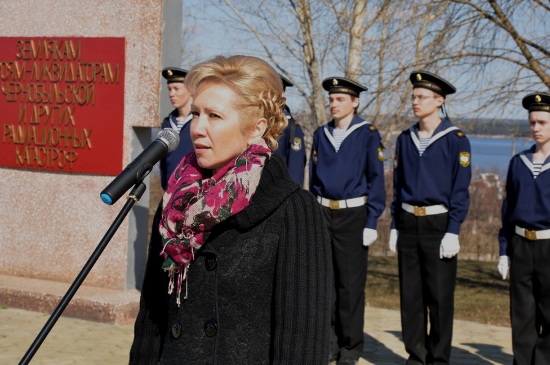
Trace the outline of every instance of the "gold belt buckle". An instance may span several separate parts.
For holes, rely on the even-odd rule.
[[[426,209],[427,208],[423,207],[414,206],[414,215],[417,216],[426,216]]]
[[[533,231],[525,229],[525,238],[529,239],[530,240],[537,240],[537,238],[536,231]]]
[[[339,201],[337,200],[329,200],[329,208],[332,210],[339,210],[340,208]]]

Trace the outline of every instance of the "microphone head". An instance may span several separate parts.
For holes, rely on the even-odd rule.
[[[168,152],[171,152],[175,150],[178,146],[180,141],[180,137],[178,133],[178,132],[171,128],[167,128],[165,129],[161,129],[157,135],[155,139],[156,140],[158,140],[162,142],[167,146]]]

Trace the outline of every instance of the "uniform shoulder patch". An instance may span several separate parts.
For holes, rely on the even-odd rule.
[[[373,131],[377,130],[376,126],[372,125],[368,128],[372,131]]]
[[[459,155],[459,164],[463,167],[468,167],[470,164],[470,153],[468,152],[460,152]]]
[[[301,150],[303,145],[302,142],[301,138],[297,137],[296,136],[292,142],[291,140],[291,149],[296,152]]]
[[[462,131],[458,131],[456,134],[457,136],[461,138],[465,137],[465,135]]]
[[[383,147],[380,147],[377,149],[378,153],[378,159],[383,162],[384,160],[384,151]]]

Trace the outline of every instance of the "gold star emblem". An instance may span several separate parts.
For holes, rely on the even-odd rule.
[[[338,80],[337,79],[333,79],[332,83],[334,84],[332,85],[338,85]]]
[[[422,79],[422,78],[421,74],[416,74],[416,79],[417,81],[421,81]]]
[[[174,73],[170,70],[167,71],[168,76],[172,76],[173,74]]]
[[[534,100],[535,100],[536,103],[540,103],[542,101],[542,97],[541,99],[540,95],[536,95]]]

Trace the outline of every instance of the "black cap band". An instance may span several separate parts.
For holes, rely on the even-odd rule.
[[[524,97],[522,101],[522,106],[530,112],[535,111],[539,111],[550,112],[550,94],[546,93],[533,93]]]

